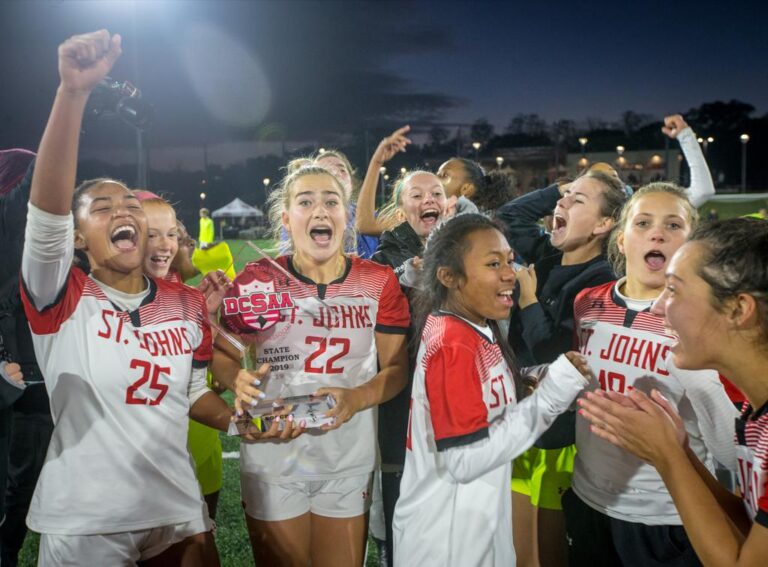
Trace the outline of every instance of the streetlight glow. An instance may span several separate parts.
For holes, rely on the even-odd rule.
[[[616,150],[619,156],[622,156],[625,150],[625,147],[621,145],[620,145],[616,147]]]
[[[711,136],[707,138],[707,142],[709,143],[713,143],[714,142],[714,138]]]
[[[495,158],[498,168],[502,168],[501,167],[504,161],[504,159],[502,156],[498,156]]]
[[[747,163],[747,144],[750,140],[750,136],[746,133],[740,134],[740,140],[742,145],[741,164],[741,192],[746,194]]]
[[[206,196],[206,193],[205,192],[201,192],[200,194],[200,198],[201,200],[205,200]]]
[[[386,173],[386,168],[385,166],[381,166],[379,170],[381,175]]]
[[[320,147],[318,151],[319,153],[320,154],[324,154],[326,151],[326,149],[322,147],[321,148]]]
[[[586,137],[579,137],[578,140],[581,146],[581,153],[582,157],[580,161],[581,164],[581,161],[587,162],[585,152],[585,147],[588,142],[588,138]]]
[[[403,174],[405,174],[407,170],[405,167],[401,167],[400,169],[400,173]]]

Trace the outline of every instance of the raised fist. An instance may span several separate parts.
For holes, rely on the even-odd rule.
[[[664,118],[664,125],[662,128],[662,132],[670,138],[675,139],[679,133],[689,126],[688,125],[680,114],[675,114]]]
[[[100,30],[95,32],[71,37],[59,46],[58,51],[59,60],[58,65],[61,81],[61,85],[65,90],[75,93],[88,93],[106,76],[121,53],[121,37],[116,34],[111,36],[107,30]]]

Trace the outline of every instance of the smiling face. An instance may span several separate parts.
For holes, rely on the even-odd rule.
[[[562,198],[557,201],[553,217],[553,227],[550,238],[552,245],[559,250],[565,252],[571,252],[589,243],[595,239],[606,235],[612,226],[612,221],[606,217],[602,213],[604,187],[601,182],[588,176],[583,176],[569,185]]]
[[[433,174],[424,172],[415,174],[406,179],[400,198],[400,207],[406,220],[420,238],[425,239],[439,222],[444,212],[446,204],[446,197],[444,189],[438,177]]]
[[[297,256],[306,256],[315,263],[322,264],[342,253],[344,235],[347,219],[347,215],[341,188],[337,180],[330,174],[307,174],[296,179],[289,188],[287,208],[282,214],[282,224],[290,236]]]
[[[144,262],[144,272],[156,278],[164,278],[167,274],[173,259],[178,251],[179,241],[178,226],[174,209],[168,204],[158,200],[151,200],[143,202],[143,207],[147,217],[148,229],[148,236]]]
[[[666,275],[666,286],[654,305],[652,312],[663,317],[677,338],[671,349],[676,366],[685,369],[700,369],[716,367],[716,361],[722,348],[729,348],[727,325],[727,316],[715,309],[711,287],[698,275],[700,265],[704,256],[704,248],[700,242],[692,242],[683,245],[672,257]]]
[[[662,192],[651,192],[636,200],[632,205],[622,232],[617,235],[618,250],[626,257],[627,294],[634,299],[648,299],[656,297],[664,286],[666,268],[673,255],[685,242],[691,230],[689,214],[682,199],[674,194]]]
[[[500,320],[508,318],[513,304],[512,296],[516,280],[513,264],[513,253],[503,234],[497,230],[484,228],[476,230],[465,237],[468,245],[462,259],[464,276],[449,275],[449,279],[440,278],[449,289],[445,307],[459,315],[478,325],[485,325],[487,320]]]
[[[327,170],[338,179],[345,191],[345,196],[348,201],[351,197],[352,191],[352,173],[349,169],[346,162],[337,156],[329,153],[317,159],[315,164]]]
[[[120,274],[125,274],[142,269],[147,233],[147,218],[137,198],[124,186],[115,182],[104,182],[90,188],[79,198],[75,215],[76,226],[75,237],[75,247],[87,253],[92,271],[106,270]]]

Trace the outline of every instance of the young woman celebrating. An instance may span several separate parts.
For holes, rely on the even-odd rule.
[[[549,363],[572,347],[574,330],[573,317],[573,300],[581,290],[614,280],[615,276],[605,257],[606,244],[627,196],[623,184],[614,176],[598,171],[589,171],[571,183],[552,186],[526,194],[502,206],[497,213],[497,218],[504,223],[510,244],[530,265],[517,273],[520,292],[518,307],[511,312],[509,339],[522,364],[529,365]],[[547,435],[548,449],[534,447],[516,460],[513,470],[512,494],[514,509],[514,538],[519,564],[524,567],[562,565],[566,559],[565,523],[560,500],[564,491],[570,487],[575,451],[573,444],[574,415],[570,413],[563,416]],[[550,234],[543,233],[538,223],[541,218],[555,214],[555,230]]]
[[[399,279],[405,274],[411,260],[422,253],[427,238],[443,217],[446,205],[446,199],[443,187],[438,177],[430,172],[417,170],[405,173],[398,181],[390,201],[381,212],[379,216],[382,222],[389,223],[394,227],[382,235],[378,249],[372,260],[392,266]]]
[[[479,163],[465,158],[455,157],[445,162],[438,168],[437,174],[444,186],[449,202],[450,215],[468,212],[482,212],[493,216],[497,208],[513,199],[516,191],[516,179],[513,173],[509,171],[493,170],[487,173]]]
[[[621,393],[659,389],[681,414],[693,453],[712,468],[714,458],[728,468],[735,468],[735,456],[726,424],[733,423],[735,410],[726,395],[716,370],[689,372],[677,368],[669,356],[669,339],[663,319],[650,311],[651,305],[663,290],[665,272],[672,256],[684,243],[697,221],[697,213],[682,188],[666,183],[654,183],[637,190],[624,208],[616,230],[612,236],[609,254],[617,274],[626,275],[616,282],[585,290],[577,297],[574,308],[581,351],[585,355],[603,390]],[[687,537],[674,502],[657,471],[649,464],[590,434],[586,420],[577,419],[573,488],[563,496],[572,565],[699,565],[698,561]]]
[[[59,47],[60,84],[40,146],[31,188],[22,271],[24,305],[31,327],[36,355],[49,393],[55,429],[29,513],[28,525],[41,534],[39,565],[123,565],[141,561],[148,565],[218,565],[208,517],[186,448],[187,415],[225,431],[232,415],[225,403],[205,387],[205,369],[212,350],[204,296],[194,289],[145,277],[143,267],[147,230],[147,218],[134,194],[119,182],[104,179],[84,183],[74,191],[79,134],[84,108],[90,92],[108,72],[120,53],[120,37],[104,30],[71,38]],[[71,265],[75,246],[86,255],[91,268],[90,275]],[[102,490],[109,489],[109,501],[105,504]]]
[[[310,394],[333,397],[335,405],[326,417],[335,418],[335,424],[299,435],[302,424],[282,419],[284,440],[241,447],[241,485],[247,525],[257,565],[361,565],[366,541],[366,514],[370,501],[372,473],[376,464],[375,406],[395,396],[405,386],[407,367],[405,336],[409,323],[408,305],[391,268],[343,254],[348,210],[344,190],[336,177],[323,168],[309,166],[291,173],[270,197],[273,226],[288,233],[294,253],[249,264],[233,281],[238,300],[225,301],[221,320],[233,330],[252,335],[252,355],[261,366],[255,377],[265,391],[256,390],[253,373],[239,370],[239,362],[222,353],[213,361],[216,380],[233,388],[242,404],[248,405],[265,393],[269,398]],[[241,312],[240,306],[246,300],[250,307]]]
[[[186,230],[177,219],[174,208],[167,200],[148,191],[136,190],[136,194],[147,217],[148,235],[144,263],[145,274],[155,278],[183,284],[183,274],[201,274],[192,264]],[[211,518],[215,520],[223,477],[222,449],[218,430],[193,420],[189,420],[188,447],[195,464],[195,472]],[[224,294],[230,282],[222,270],[233,272],[231,265],[231,255],[220,257],[219,269],[205,270],[198,289],[204,293],[210,322],[218,323],[218,311]],[[212,257],[211,253],[218,247],[227,245],[221,242],[207,248],[205,253]],[[181,262],[176,256],[184,257]],[[211,384],[210,375],[206,381]]]
[[[518,402],[523,387],[511,353],[505,345],[496,322],[509,317],[515,280],[512,251],[499,229],[483,215],[467,214],[455,217],[436,229],[430,238],[424,258],[422,286],[417,300],[418,312],[426,317],[416,362],[405,468],[394,520],[395,565],[514,565],[515,557],[510,535],[511,512],[508,494],[511,460],[528,448],[561,412],[565,411],[587,382],[583,359],[573,352],[550,365],[549,373],[530,397]]]
[[[768,548],[768,383],[765,370],[768,364],[768,223],[749,219],[733,219],[703,227],[673,257],[667,269],[665,290],[655,304],[653,311],[664,318],[676,335],[670,350],[676,366],[687,369],[713,368],[729,378],[747,397],[748,403],[736,421],[735,436],[732,423],[724,422],[716,424],[733,437],[738,461],[738,476],[741,499],[723,488],[695,454],[683,420],[670,402],[657,390],[652,391],[650,398],[637,390],[625,395],[599,391],[582,400],[582,414],[591,421],[593,434],[626,450],[654,466],[670,492],[696,554],[705,565],[719,567],[755,567],[765,564]]]
[[[179,249],[179,230],[175,212],[172,205],[164,199],[153,195],[147,198],[142,199],[143,193],[138,195],[147,218],[148,228],[148,236],[144,262],[144,270],[146,274],[159,279],[164,279],[170,275],[175,281],[182,283],[181,279],[175,272],[171,271],[172,264]]]
[[[356,221],[356,210],[357,204],[355,199],[360,181],[356,178],[355,171],[346,155],[339,150],[326,150],[315,157],[314,164],[330,171],[339,181],[344,189],[346,201],[348,205],[348,220],[349,228],[354,228]],[[353,251],[362,258],[367,259],[373,255],[378,245],[378,238],[360,232],[356,238],[356,245]]]

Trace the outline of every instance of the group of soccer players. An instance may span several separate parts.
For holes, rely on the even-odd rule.
[[[565,546],[572,565],[757,565],[768,552],[768,380],[763,377],[768,348],[768,223],[743,218],[696,228],[703,173],[687,192],[670,183],[652,183],[632,193],[609,166],[590,169],[578,178],[514,200],[499,209],[499,225],[471,203],[504,184],[467,160],[450,160],[437,174],[419,170],[402,176],[387,210],[372,210],[380,167],[409,144],[406,126],[383,140],[374,155],[357,203],[353,203],[352,167],[343,155],[335,152],[290,164],[285,179],[270,197],[270,218],[283,254],[250,263],[231,281],[216,271],[195,290],[170,266],[179,249],[179,227],[170,204],[106,178],[75,185],[79,133],[86,100],[120,55],[121,37],[103,30],[71,38],[59,47],[60,83],[40,146],[32,180],[22,263],[22,297],[56,426],[28,517],[29,527],[41,533],[39,565],[218,565],[211,521],[187,449],[188,419],[241,436],[241,493],[254,561],[259,565],[362,565],[374,482],[383,484],[389,560],[397,565],[515,565],[565,564],[556,548]],[[553,473],[559,491],[553,510],[564,509],[564,527],[537,534],[535,508],[553,496],[544,478]],[[278,400],[295,396],[327,401],[321,415],[296,413]],[[711,473],[715,462],[738,473],[740,499],[719,485]],[[576,431],[574,439],[526,453],[553,426]],[[509,497],[514,459],[529,466],[513,475],[527,481],[529,501]],[[665,131],[686,146],[693,134],[680,117],[669,117]],[[378,460],[377,428],[382,449],[394,439],[404,454],[383,459],[381,480],[373,476]],[[355,227],[381,240],[371,262],[350,252],[377,244],[357,237]],[[722,387],[726,377],[745,395],[740,417]],[[234,411],[209,386],[209,369],[215,382],[235,393]],[[535,221],[553,213],[551,234],[542,234]],[[258,420],[247,412],[275,399]],[[92,490],[92,482],[111,484],[109,494]],[[575,423],[567,421],[576,400],[580,408]]]

